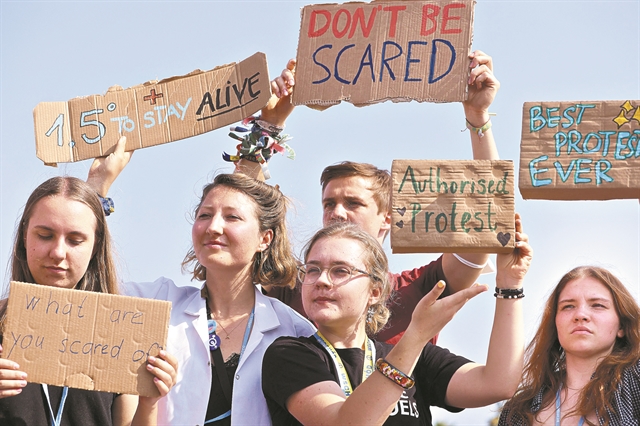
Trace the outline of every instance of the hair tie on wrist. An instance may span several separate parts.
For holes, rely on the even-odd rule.
[[[473,132],[475,132],[480,138],[484,137],[485,132],[491,128],[492,126],[491,120],[489,117],[489,120],[484,124],[480,127],[474,127],[468,120],[464,120],[466,121],[466,128]]]
[[[397,369],[383,358],[379,358],[376,362],[376,369],[382,374],[390,380],[404,389],[409,389],[413,387],[415,383],[414,379]]]
[[[483,264],[476,264],[462,257],[455,253],[451,253],[458,261],[467,266],[471,268],[478,269],[482,269],[489,263],[489,259]]]
[[[114,203],[112,199],[108,197],[103,197],[99,194],[97,194],[99,198],[102,205],[105,216],[108,216],[115,211],[115,207]]]
[[[286,142],[293,138],[286,134],[280,135],[284,128],[267,122],[257,117],[252,116],[244,119],[241,125],[246,126],[252,125],[251,129],[238,126],[231,127],[230,137],[240,142],[236,147],[237,151],[237,155],[231,155],[223,152],[223,160],[236,163],[241,159],[258,163],[261,165],[265,180],[269,178],[267,163],[276,152],[281,153],[291,159],[295,159],[295,152]],[[232,132],[248,133],[241,137]]]

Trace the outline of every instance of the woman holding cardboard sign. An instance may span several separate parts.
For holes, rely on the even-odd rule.
[[[83,181],[70,177],[54,177],[41,184],[29,197],[17,229],[11,263],[11,280],[63,288],[118,294],[116,272],[111,253],[111,240],[106,224],[105,209],[98,195]],[[156,424],[158,398],[139,397],[28,383],[28,377],[15,362],[2,358],[0,362],[0,424],[29,425],[107,425]],[[155,375],[154,381],[161,395],[166,395],[174,382],[177,368],[175,358],[162,351],[158,357],[149,357],[147,369]],[[6,299],[0,302],[0,331],[3,331],[6,309]]]
[[[183,268],[191,270],[193,279],[203,283],[198,287],[177,285],[169,279],[161,278],[152,283],[128,283],[127,293],[131,295],[172,301],[172,308],[167,345],[168,351],[177,355],[180,368],[178,372],[176,385],[159,404],[159,422],[163,424],[210,424],[217,425],[240,424],[270,424],[268,409],[261,390],[261,371],[264,352],[277,337],[285,335],[311,335],[316,331],[309,322],[283,303],[264,295],[255,284],[288,285],[295,283],[296,263],[292,255],[285,224],[287,199],[278,189],[242,174],[221,174],[205,187],[195,212],[192,233],[193,247],[185,257]],[[94,185],[108,188],[120,171],[117,167],[102,166],[99,159],[89,176]],[[122,138],[116,151],[123,154],[126,141]]]
[[[263,367],[263,388],[274,424],[377,424],[420,425],[431,424],[430,405],[437,405],[452,411],[491,404],[508,397],[514,392],[523,365],[522,284],[530,263],[532,252],[518,218],[516,222],[517,247],[512,254],[497,255],[496,309],[486,365],[477,364],[428,343],[468,300],[486,290],[486,286],[476,285],[439,300],[446,285],[442,281],[420,301],[413,312],[411,323],[396,346],[375,342],[368,337],[385,325],[389,312],[384,304],[391,290],[386,255],[375,239],[354,224],[338,223],[318,231],[307,245],[304,264],[299,267],[304,308],[319,329],[312,337],[284,337],[276,340],[265,353]]]

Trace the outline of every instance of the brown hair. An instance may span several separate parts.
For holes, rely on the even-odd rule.
[[[391,175],[387,170],[383,170],[367,163],[358,163],[349,161],[345,161],[340,163],[326,167],[322,172],[320,180],[323,192],[330,181],[335,179],[356,176],[368,179],[371,185],[369,189],[373,192],[374,199],[378,208],[378,213],[384,212],[385,214],[390,212],[391,182]]]
[[[256,214],[261,233],[272,229],[273,235],[271,243],[265,251],[257,254],[253,257],[252,276],[253,282],[258,284],[295,287],[296,265],[297,265],[292,253],[286,227],[286,215],[288,200],[278,189],[240,173],[234,174],[221,174],[215,177],[214,181],[204,187],[199,203],[195,210],[195,216],[210,191],[219,185],[243,193],[254,201]],[[199,263],[192,246],[182,262],[183,269],[192,272],[192,279],[203,281],[206,280],[206,268]]]
[[[94,190],[85,182],[74,177],[54,177],[40,184],[31,194],[26,203],[15,234],[14,246],[10,262],[11,268],[11,280],[33,283],[34,280],[28,266],[25,242],[26,242],[26,231],[35,206],[40,200],[46,197],[60,196],[66,199],[80,202],[88,206],[92,211],[96,219],[95,239],[92,257],[85,273],[74,289],[113,294],[118,294],[117,275],[114,261],[111,253],[112,245],[102,204]],[[0,323],[4,324],[6,305],[0,307]]]
[[[527,359],[521,384],[515,395],[507,404],[508,411],[507,422],[514,416],[522,416],[528,424],[532,424],[535,414],[531,410],[531,402],[542,389],[545,393],[542,406],[545,407],[553,401],[553,397],[566,378],[566,363],[564,350],[560,345],[555,324],[555,320],[560,294],[569,282],[583,278],[593,278],[608,288],[612,295],[614,306],[625,336],[616,338],[612,352],[601,361],[594,372],[592,379],[581,391],[575,414],[585,416],[595,409],[599,416],[605,419],[605,426],[611,421],[606,411],[614,412],[613,397],[624,371],[636,363],[640,357],[640,306],[618,278],[604,268],[589,266],[576,267],[564,275],[547,301],[540,325],[532,341],[527,348]]]
[[[390,314],[389,310],[386,306],[386,302],[390,296],[392,285],[389,276],[388,260],[379,242],[369,234],[361,229],[357,226],[346,222],[336,222],[318,231],[310,240],[306,245],[304,251],[304,258],[306,263],[310,252],[314,245],[319,241],[326,238],[347,238],[358,242],[364,250],[365,256],[364,261],[367,271],[371,277],[371,289],[380,288],[380,297],[377,303],[370,305],[369,309],[371,313],[367,315],[366,327],[366,331],[369,336],[373,336],[379,332],[386,324]]]

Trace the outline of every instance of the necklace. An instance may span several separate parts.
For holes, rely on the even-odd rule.
[[[222,324],[218,321],[216,321],[217,325],[219,325],[226,334],[225,340],[229,340],[230,337],[229,337],[231,333],[232,333],[245,321],[243,320],[238,321],[236,325],[232,328],[230,332],[227,331]],[[211,315],[211,319],[214,319],[212,313]],[[243,314],[243,318],[245,314]]]

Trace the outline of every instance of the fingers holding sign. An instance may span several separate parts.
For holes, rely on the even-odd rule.
[[[294,108],[290,98],[295,84],[295,75],[296,59],[290,59],[286,67],[279,76],[272,80],[271,85],[272,95],[267,105],[262,110],[261,115],[262,119],[277,126],[284,126],[286,119],[290,115]]]
[[[161,397],[169,393],[170,390],[176,382],[178,366],[177,359],[172,355],[163,350],[162,349],[157,357],[149,356],[148,359],[147,370],[155,375],[154,382],[160,393]]]
[[[471,121],[477,117],[484,116],[488,117],[488,110],[494,99],[500,86],[499,82],[493,73],[493,61],[491,57],[480,50],[476,50],[469,55],[471,72],[468,81],[469,87],[468,98],[463,104],[468,120],[475,126],[481,126],[482,124]]]
[[[0,362],[0,398],[3,398],[17,395],[21,393],[23,388],[27,385],[27,374],[24,372],[19,370],[19,365],[13,361],[1,357]],[[0,344],[0,355],[2,352],[2,347]]]

